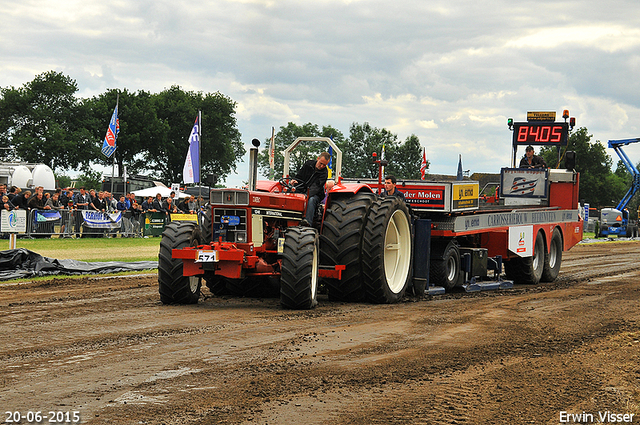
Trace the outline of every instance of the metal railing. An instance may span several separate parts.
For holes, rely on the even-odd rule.
[[[164,213],[154,212],[138,213],[130,211],[103,213],[98,211],[69,209],[53,210],[32,209],[27,213],[27,231],[19,237],[38,238],[47,238],[51,237],[66,238],[95,237],[146,237],[161,236],[166,224],[171,221],[171,216]],[[196,217],[199,224],[201,212],[199,211]],[[0,234],[0,238],[7,235]]]
[[[96,211],[82,210],[44,210],[34,209],[29,212],[27,219],[27,231],[25,236],[32,238],[56,236],[66,238],[77,237],[142,237],[143,233],[141,224],[144,214],[138,214],[130,211],[110,213],[104,213]]]

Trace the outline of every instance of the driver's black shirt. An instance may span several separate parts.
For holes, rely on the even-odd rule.
[[[324,196],[324,188],[328,175],[328,171],[326,167],[319,171],[316,167],[317,160],[312,160],[307,161],[298,172],[295,177],[296,180],[304,185],[304,190],[309,189],[309,196],[317,196],[323,198]]]

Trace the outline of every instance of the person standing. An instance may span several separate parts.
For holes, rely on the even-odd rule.
[[[91,201],[90,195],[86,191],[85,187],[81,187],[79,193],[75,194],[74,199],[74,205],[76,209],[75,216],[75,232],[77,237],[79,237],[84,223],[84,218],[81,212],[89,209],[89,205]]]

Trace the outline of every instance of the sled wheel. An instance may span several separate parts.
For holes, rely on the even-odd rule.
[[[461,265],[460,252],[457,244],[453,241],[449,241],[446,245],[435,245],[430,264],[429,274],[430,278],[429,282],[435,285],[444,287],[448,291],[452,290],[458,284],[461,277]]]
[[[559,229],[555,228],[552,234],[549,251],[545,256],[543,272],[540,280],[543,282],[553,282],[558,276],[561,265],[562,259],[563,243],[561,234]]]
[[[538,284],[542,276],[544,265],[544,261],[546,254],[546,249],[542,232],[538,232],[536,237],[533,256],[529,257],[518,257],[510,259],[504,263],[506,273],[508,278],[513,279],[516,284]]]

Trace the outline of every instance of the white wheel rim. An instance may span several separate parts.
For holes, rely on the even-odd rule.
[[[384,260],[385,276],[390,290],[394,293],[399,293],[405,285],[409,271],[410,264],[411,246],[410,229],[408,219],[402,210],[396,210],[389,221],[385,234],[384,245]]]
[[[456,259],[452,256],[448,258],[447,264],[447,268],[448,272],[447,279],[449,282],[453,282],[457,270],[456,263]]]

